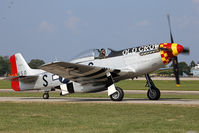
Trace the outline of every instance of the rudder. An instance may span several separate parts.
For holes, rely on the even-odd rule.
[[[15,55],[13,55],[10,57],[11,69],[11,76],[18,76],[17,67]],[[11,81],[11,87],[14,89],[12,90],[19,91],[20,91],[19,78],[12,78]]]

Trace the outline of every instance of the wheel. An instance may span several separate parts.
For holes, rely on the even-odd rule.
[[[147,93],[148,98],[151,100],[158,100],[160,97],[160,93],[159,89],[155,88],[156,89],[149,89]]]
[[[43,99],[49,99],[49,93],[45,92],[43,95]]]
[[[123,91],[120,87],[116,87],[117,92],[113,93],[115,94],[110,95],[111,100],[114,101],[122,101],[124,96],[124,92]]]

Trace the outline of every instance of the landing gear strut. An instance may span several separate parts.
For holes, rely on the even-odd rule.
[[[43,95],[43,99],[49,99],[49,92],[45,92]]]
[[[120,87],[116,87],[116,92],[114,94],[110,95],[111,100],[114,101],[122,101],[124,96],[124,92],[123,91]]]
[[[145,75],[147,82],[146,86],[150,87],[149,88],[148,92],[147,93],[147,97],[151,100],[158,100],[159,99],[161,94],[158,88],[157,88],[148,74]]]

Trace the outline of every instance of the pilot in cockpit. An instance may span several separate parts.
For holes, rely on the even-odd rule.
[[[104,48],[102,48],[100,52],[99,57],[101,59],[106,58],[106,52]]]

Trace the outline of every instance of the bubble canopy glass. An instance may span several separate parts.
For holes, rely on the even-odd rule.
[[[84,51],[79,54],[76,56],[75,55],[75,59],[86,58],[87,57],[91,57],[98,58],[100,54],[102,49],[91,49]],[[106,48],[102,48],[105,50],[106,54],[105,55],[106,57],[110,57],[112,54],[116,52],[116,51],[113,50],[109,48],[104,49]]]

